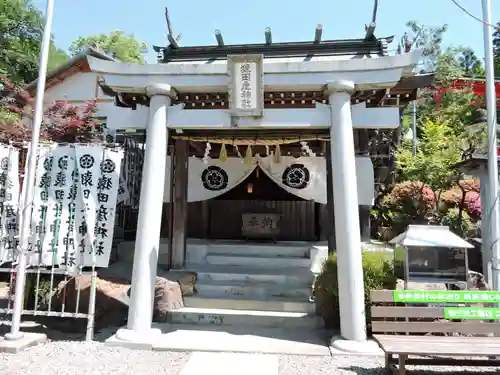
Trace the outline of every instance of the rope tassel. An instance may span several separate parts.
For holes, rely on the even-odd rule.
[[[274,162],[278,164],[281,162],[281,154],[280,145],[276,145],[274,156]]]
[[[250,145],[248,145],[247,148],[245,158],[245,164],[247,165],[251,165],[252,163],[252,150]]]
[[[223,162],[227,160],[228,158],[227,152],[225,144],[222,144],[220,151],[219,158],[219,160]]]

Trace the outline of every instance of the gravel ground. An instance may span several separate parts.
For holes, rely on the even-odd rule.
[[[143,351],[109,347],[105,346],[101,343],[67,342],[59,341],[37,346],[15,355],[0,353],[0,375],[75,375],[79,374],[92,375],[160,375],[177,375],[189,358],[189,353],[175,352],[163,352]]]
[[[280,375],[320,375],[324,374],[333,375],[349,374],[370,375],[385,375],[383,357],[353,356],[314,357],[292,356],[282,356],[280,359]],[[472,368],[446,367],[438,367],[408,366],[411,375],[446,374],[452,375],[478,373],[491,375],[500,373],[499,368],[482,368],[478,367]]]
[[[154,375],[158,374],[167,375],[178,375],[189,359],[190,353],[141,351],[109,347],[105,346],[101,343],[91,343],[64,341],[55,341],[26,350],[16,355],[0,353],[0,375],[73,375],[77,374],[94,375]],[[385,374],[383,367],[383,361],[380,357],[346,356],[322,357],[280,356],[279,375],[296,375],[349,374],[372,375]],[[499,374],[498,369],[488,368],[479,368],[463,369],[455,367],[428,368],[416,367],[410,367],[411,375],[421,375],[437,373],[443,373],[454,374],[480,372],[484,374]]]

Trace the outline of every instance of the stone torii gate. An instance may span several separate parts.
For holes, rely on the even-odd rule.
[[[147,129],[137,234],[135,246],[131,300],[127,327],[117,332],[116,339],[123,342],[150,343],[158,338],[159,332],[151,328],[154,292],[164,192],[168,137],[185,131],[211,129],[239,131],[238,129],[324,129],[329,133],[334,206],[336,247],[339,267],[339,288],[341,331],[343,338],[360,344],[366,342],[364,294],[353,129],[394,129],[400,126],[400,108],[368,106],[362,95],[368,93],[374,93],[378,103],[391,98],[390,90],[403,79],[412,77],[414,68],[419,60],[421,52],[415,51],[402,55],[367,58],[352,56],[348,59],[321,56],[308,59],[292,57],[269,58],[263,53],[233,55],[229,54],[213,62],[182,60],[180,49],[192,47],[181,47],[176,50],[178,60],[165,64],[126,64],[89,57],[89,64],[92,71],[97,73],[100,85],[104,92],[116,97],[120,106],[112,107],[107,114],[107,127],[117,129],[130,127]],[[312,91],[323,93],[324,103],[316,103],[304,108],[269,108],[264,105],[265,92],[297,92],[306,93]],[[229,103],[218,109],[190,109],[182,100],[185,93],[204,95],[208,93],[226,95]],[[183,267],[183,254],[173,252],[174,262],[178,267]]]

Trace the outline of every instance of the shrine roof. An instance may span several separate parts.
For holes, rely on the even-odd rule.
[[[408,247],[425,247],[448,248],[474,248],[471,244],[466,241],[449,230],[449,226],[427,225],[409,225],[407,230],[389,241],[390,244]]]
[[[152,47],[159,55],[158,62],[163,63],[173,63],[177,62],[226,60],[228,55],[253,54],[262,54],[266,58],[300,58],[307,62],[312,58],[323,57],[323,60],[337,59],[341,58],[345,59],[352,58],[386,56],[388,53],[387,45],[391,43],[394,37],[390,36],[385,38],[371,38],[336,40],[330,40],[317,42],[313,41],[299,42],[249,44],[227,45],[189,46],[180,46],[176,47],[171,44],[165,47],[157,46]]]
[[[101,51],[90,47],[88,47],[80,53],[71,58],[65,63],[53,70],[48,72],[46,82],[46,90],[65,79],[79,72],[90,72],[90,69],[87,57],[91,56],[103,60],[116,62],[117,60]],[[25,86],[26,91],[34,93],[38,80],[35,80]]]
[[[485,167],[487,167],[488,161],[487,154],[476,154],[471,157],[457,163],[452,167],[463,173],[476,175]],[[500,160],[498,160],[499,167],[500,169]]]

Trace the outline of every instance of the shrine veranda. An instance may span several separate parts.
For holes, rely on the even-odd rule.
[[[155,47],[160,54],[159,64],[124,64],[91,50],[48,78],[47,89],[54,97],[72,88],[59,88],[74,75],[87,95],[94,86],[109,142],[125,136],[130,144],[125,146],[124,166],[140,165],[142,171],[128,171],[127,185],[130,196],[127,205],[139,215],[135,226],[131,217],[119,219],[133,230],[128,234],[134,241],[132,293],[127,327],[116,336],[124,340],[148,340],[151,334],[152,306],[157,263],[163,252],[168,253],[168,264],[174,268],[184,268],[193,260],[200,260],[205,255],[188,250],[187,238],[245,240],[306,241],[311,243],[326,240],[330,250],[337,252],[339,267],[340,302],[341,306],[341,329],[344,339],[365,341],[364,296],[361,264],[361,241],[370,237],[369,214],[378,184],[389,178],[394,159],[392,154],[398,142],[402,109],[417,96],[418,89],[429,83],[429,77],[414,75],[414,69],[420,57],[420,51],[388,56],[387,45],[393,38],[376,39],[373,35],[363,39],[337,41],[188,47],[173,46]],[[134,157],[127,153],[127,147],[139,150]],[[144,135],[131,141],[133,132]]]

